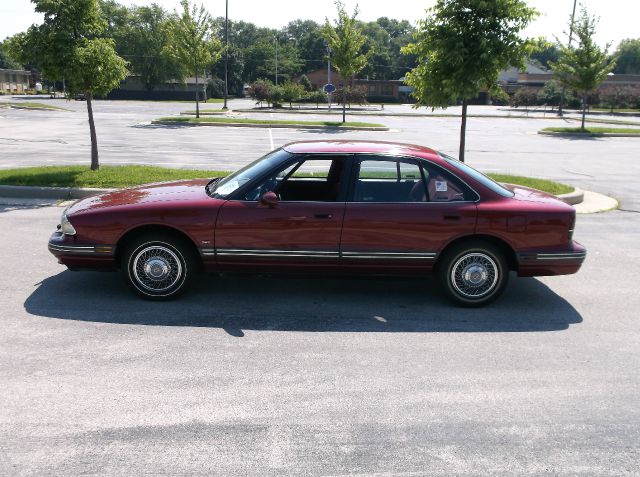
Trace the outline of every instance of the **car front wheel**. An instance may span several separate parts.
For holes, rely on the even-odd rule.
[[[181,241],[169,236],[159,236],[157,237],[141,237],[133,241],[127,246],[122,258],[121,267],[127,282],[136,293],[145,298],[155,300],[167,300],[175,298],[186,290],[195,272],[195,260],[192,253],[186,245]]]
[[[437,271],[439,281],[447,296],[459,305],[470,307],[484,306],[494,300],[503,292],[508,280],[508,268],[503,253],[496,247],[489,243],[478,242],[462,244],[447,251],[441,259]]]

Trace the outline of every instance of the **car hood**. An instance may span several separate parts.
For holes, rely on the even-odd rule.
[[[67,212],[71,214],[98,209],[130,205],[170,201],[170,202],[183,201],[191,201],[195,202],[211,198],[207,194],[205,188],[210,179],[187,180],[149,184],[91,196],[80,200],[71,206]]]

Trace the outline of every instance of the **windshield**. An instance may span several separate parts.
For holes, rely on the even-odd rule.
[[[237,190],[247,183],[260,176],[280,163],[285,159],[291,155],[282,149],[271,152],[212,185],[208,195],[217,198],[226,199]]]
[[[489,177],[464,163],[456,159],[441,152],[437,154],[451,165],[457,169],[463,172],[494,192],[505,197],[513,197],[514,193]]]

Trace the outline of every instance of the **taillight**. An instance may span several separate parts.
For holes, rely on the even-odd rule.
[[[568,239],[570,242],[573,238],[573,236],[576,220],[576,216],[574,211],[574,214],[571,220],[571,221],[568,232]]]

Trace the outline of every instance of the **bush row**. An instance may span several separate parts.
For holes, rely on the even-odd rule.
[[[587,104],[610,109],[633,108],[640,108],[640,87],[626,86],[607,86],[594,91],[587,96]],[[530,88],[522,88],[518,90],[510,98],[508,103],[512,106],[517,107],[542,106],[540,105],[559,106],[562,95],[562,88],[556,81],[549,81],[542,90],[538,90]],[[582,99],[573,91],[568,89],[564,91],[564,106],[577,109],[582,107]]]

